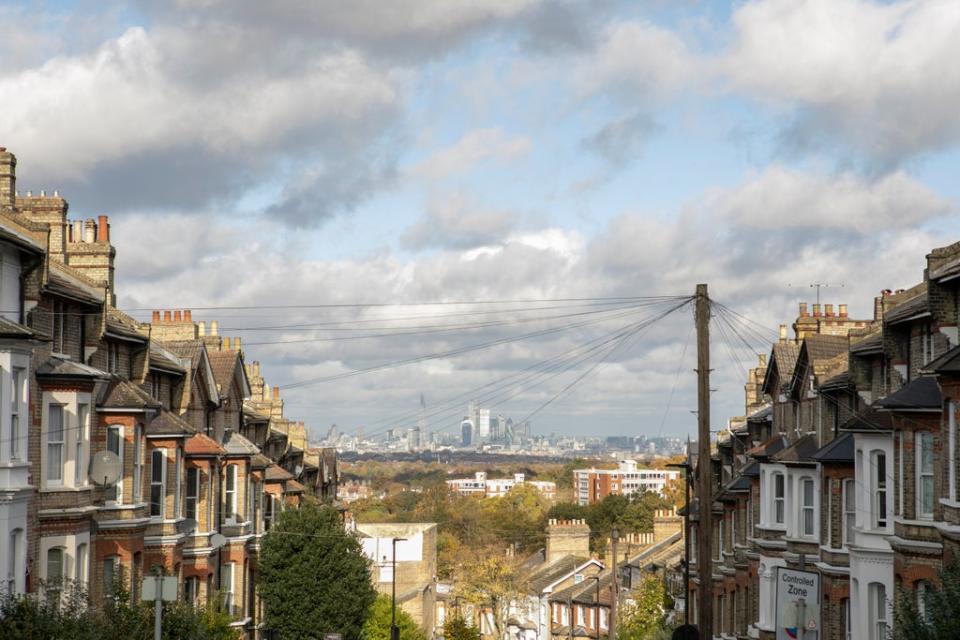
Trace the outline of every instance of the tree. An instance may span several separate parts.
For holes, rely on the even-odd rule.
[[[636,594],[634,602],[623,607],[619,610],[618,621],[618,637],[623,640],[648,640],[654,636],[663,629],[666,615],[667,594],[662,578],[656,575],[651,575],[644,578]]]
[[[459,594],[463,601],[474,605],[479,612],[489,612],[493,630],[492,637],[497,638],[503,637],[511,603],[521,596],[522,590],[517,561],[492,549],[478,549],[472,559],[465,562],[460,568],[458,586]]]
[[[385,595],[379,595],[374,602],[363,628],[363,640],[391,640],[390,631],[392,616],[392,599]],[[400,632],[400,640],[427,640],[427,636],[408,613],[397,606],[396,615],[396,623]]]
[[[286,638],[321,639],[325,633],[340,632],[346,640],[358,640],[376,595],[371,581],[369,564],[357,539],[343,530],[338,512],[329,507],[306,503],[298,509],[289,509],[282,512],[276,524],[264,537],[261,550],[259,587],[265,610],[266,626]]]
[[[894,640],[934,640],[942,638],[960,638],[960,564],[955,563],[944,568],[939,574],[940,584],[937,588],[930,583],[923,598],[923,613],[921,613],[916,589],[904,588],[896,604],[895,621],[893,636]]]
[[[542,545],[544,536],[544,524],[546,519],[547,505],[541,493],[532,485],[522,484],[514,486],[505,496],[484,500],[483,505],[491,530],[497,534],[498,538],[518,551],[527,551],[535,549]]]
[[[444,624],[444,636],[445,640],[480,640],[480,633],[478,628],[468,625],[462,615],[457,613],[448,617]]]

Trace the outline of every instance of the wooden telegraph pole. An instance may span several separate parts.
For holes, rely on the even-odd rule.
[[[713,636],[712,600],[712,569],[711,564],[713,523],[712,512],[713,496],[710,437],[710,345],[709,340],[710,302],[706,283],[696,286],[695,308],[698,360],[697,368],[698,380],[698,491],[699,514],[698,521],[698,574],[699,578],[697,626],[701,640]]]
[[[617,636],[617,623],[619,592],[618,551],[617,547],[619,534],[618,528],[614,527],[611,532],[612,575],[612,596],[610,610],[610,618],[608,622],[608,632],[609,640],[616,640]]]

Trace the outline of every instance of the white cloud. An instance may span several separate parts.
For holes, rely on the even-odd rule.
[[[745,92],[775,106],[799,109],[795,123],[786,131],[786,140],[800,148],[832,148],[842,144],[880,165],[889,165],[916,154],[952,146],[960,139],[960,119],[956,119],[956,105],[960,103],[960,67],[952,62],[960,56],[960,3],[941,0],[913,0],[883,3],[860,0],[759,0],[742,5],[733,15],[734,32],[730,48],[719,62],[719,68],[733,90]]]
[[[509,162],[524,156],[530,152],[532,145],[530,138],[523,136],[511,136],[499,127],[477,129],[466,133],[459,140],[449,147],[438,150],[411,169],[412,174],[429,179],[438,179],[467,172],[481,162],[492,160],[503,162]]]
[[[520,218],[514,212],[485,210],[463,192],[457,191],[442,197],[436,195],[428,205],[423,217],[408,229],[400,239],[404,246],[411,249],[442,248],[467,249],[499,242],[504,239]]]

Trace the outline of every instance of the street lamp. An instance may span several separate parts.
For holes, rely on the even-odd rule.
[[[392,600],[391,623],[391,640],[400,640],[400,636],[399,629],[396,624],[396,544],[400,541],[406,541],[406,539],[393,537],[392,540]]]
[[[600,575],[592,575],[587,577],[587,579],[591,579],[596,581],[596,615],[595,619],[597,640],[600,640]]]
[[[690,484],[690,475],[692,471],[692,467],[688,461],[683,463],[667,464],[666,467],[684,469],[685,485],[684,532],[685,558],[684,559],[684,621],[686,626],[690,626],[690,598],[689,587],[690,555],[690,538],[689,519],[691,507]]]

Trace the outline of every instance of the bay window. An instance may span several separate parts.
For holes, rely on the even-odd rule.
[[[814,527],[815,519],[815,508],[814,504],[815,492],[814,481],[810,478],[803,478],[800,482],[801,505],[800,512],[800,534],[805,537],[813,537],[815,533]]]
[[[774,483],[773,506],[774,524],[784,524],[785,518],[785,478],[783,473],[775,473],[773,476]]]
[[[109,425],[106,429],[106,448],[118,456],[122,464],[123,458],[123,427],[120,425]],[[123,504],[123,475],[121,474],[114,486],[110,488],[107,494],[107,500],[116,504]]]
[[[844,546],[851,544],[854,539],[854,532],[856,513],[856,503],[855,482],[853,478],[848,478],[843,480],[842,489],[843,513],[843,528],[842,541]]]
[[[873,527],[880,529],[885,529],[887,525],[887,492],[888,480],[887,473],[886,454],[881,451],[874,451],[871,455],[871,464],[873,475],[873,493],[874,497],[873,504]]]
[[[185,504],[185,518],[197,520],[197,506],[199,494],[199,469],[193,467],[187,468],[187,480]]]
[[[142,442],[142,427],[139,423],[135,425],[134,435],[133,470],[133,502],[138,505],[142,498],[142,476],[143,456],[142,451],[143,447]]]
[[[10,457],[13,460],[21,460],[23,452],[21,449],[21,432],[20,421],[21,403],[23,396],[22,389],[24,377],[24,369],[20,368],[13,368],[11,380],[11,404],[10,408],[11,414]]]
[[[89,419],[90,413],[88,404],[78,404],[78,414],[77,436],[75,442],[75,486],[79,487],[86,484],[87,466],[86,461],[87,457],[85,453],[86,444],[89,440]]]
[[[868,589],[870,626],[869,625],[870,640],[887,640],[889,628],[888,621],[888,606],[886,596],[886,589],[884,584],[875,582],[870,584]]]
[[[225,518],[229,520],[234,518],[236,514],[237,472],[237,465],[231,464],[226,467],[225,490],[224,489],[225,501]]]
[[[47,550],[46,563],[46,573],[45,577],[48,596],[58,600],[61,592],[64,574],[64,565],[65,561],[63,548],[58,547],[54,547]]]

